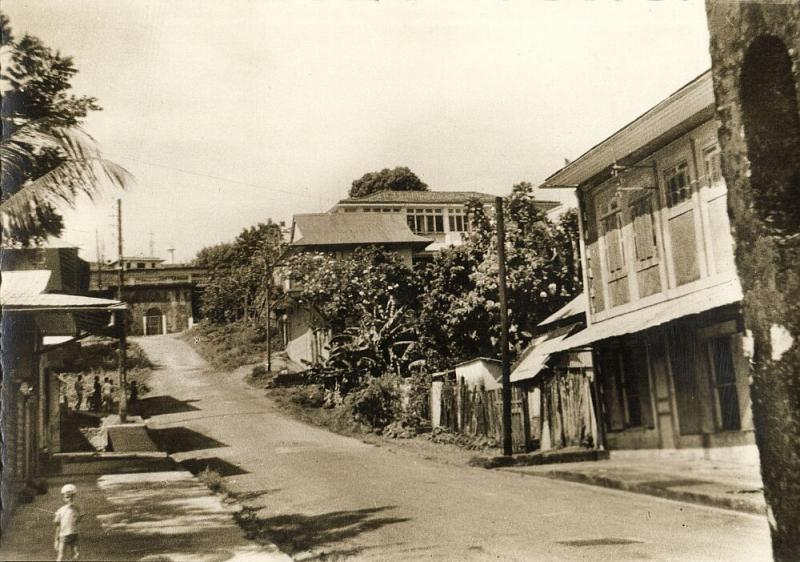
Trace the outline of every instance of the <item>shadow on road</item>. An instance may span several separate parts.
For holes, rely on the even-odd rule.
[[[184,400],[180,400],[168,395],[146,397],[130,403],[129,406],[131,413],[147,418],[158,415],[189,412],[199,410],[190,403],[199,401],[194,399]]]
[[[155,443],[161,451],[165,451],[169,454],[224,447],[228,445],[196,431],[183,427],[171,427],[160,429],[150,429],[148,432]]]
[[[380,513],[394,508],[394,505],[348,511],[338,511],[317,515],[293,514],[262,518],[258,517],[256,509],[246,507],[237,514],[237,520],[250,539],[261,540],[274,543],[283,551],[291,556],[304,551],[324,549],[324,557],[353,556],[358,555],[363,549],[342,544],[340,549],[336,548],[338,544],[364,533],[376,530],[384,526],[409,521],[409,518],[387,517],[375,517]]]

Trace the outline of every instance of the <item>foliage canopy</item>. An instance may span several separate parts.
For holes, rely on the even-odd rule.
[[[349,193],[349,197],[363,197],[372,193],[383,190],[402,191],[428,191],[428,186],[418,176],[407,167],[396,167],[393,169],[385,168],[378,172],[370,172],[365,174],[360,178],[353,181]]]

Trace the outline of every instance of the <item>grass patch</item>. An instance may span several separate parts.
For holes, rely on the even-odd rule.
[[[197,474],[198,479],[210,489],[213,493],[221,493],[225,492],[224,478],[219,472],[207,466]]]
[[[203,321],[182,334],[181,338],[188,343],[211,365],[216,369],[230,371],[243,366],[263,362],[266,357],[266,340],[264,331],[247,322],[239,321],[223,325],[212,324],[207,321]],[[273,353],[281,349],[273,336]]]

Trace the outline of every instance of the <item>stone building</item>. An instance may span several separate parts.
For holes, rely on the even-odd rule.
[[[800,304],[800,204],[800,39],[800,2],[738,2],[707,0],[707,11],[722,168],[729,191],[728,210],[731,217],[736,245],[735,259],[743,290],[744,327],[752,334],[752,391],[756,434],[776,560],[796,560],[800,549],[800,444]]]
[[[200,319],[200,304],[207,273],[207,269],[183,264],[165,264],[163,259],[152,257],[124,257],[122,261],[124,276],[124,286],[121,299],[128,304],[130,309],[128,329],[130,335],[154,335],[179,332],[189,328]],[[92,294],[108,297],[116,295],[117,278],[119,260],[101,265],[91,263],[91,280],[90,287]]]

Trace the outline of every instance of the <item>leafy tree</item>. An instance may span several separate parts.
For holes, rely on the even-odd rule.
[[[373,172],[367,173],[360,178],[353,181],[349,193],[349,197],[362,197],[381,190],[404,191],[428,191],[428,186],[422,180],[407,167],[396,167],[393,169],[385,168],[379,172]]]
[[[468,217],[472,230],[464,245],[442,251],[423,274],[425,287],[420,308],[420,327],[430,366],[434,368],[446,367],[457,361],[480,355],[499,356],[500,316],[495,218],[479,202],[468,203]],[[577,238],[577,217],[574,210],[564,214],[556,225],[535,204],[530,183],[514,185],[511,195],[504,200],[504,212],[506,219],[506,268],[508,294],[510,343],[517,353],[530,341],[535,325],[574,297],[581,288],[579,263],[576,258]]]
[[[105,181],[120,188],[130,184],[131,176],[123,168],[103,158],[96,141],[79,127],[88,112],[101,109],[94,97],[71,95],[71,80],[77,71],[72,59],[50,49],[35,37],[26,34],[17,41],[12,34],[8,18],[0,13],[0,32],[2,36],[0,47],[0,80],[2,135],[0,149],[2,196],[0,207],[4,245],[28,245],[41,243],[50,236],[57,236],[63,231],[63,220],[55,205],[59,201],[72,204],[79,193],[94,194]]]
[[[263,320],[266,310],[265,303],[267,290],[274,297],[277,289],[271,279],[271,271],[282,251],[282,234],[279,225],[270,221],[243,230],[233,242],[219,244],[201,249],[193,261],[195,265],[209,268],[209,278],[204,291],[202,307],[203,313],[212,323],[223,324],[242,319],[247,320]]]
[[[358,248],[350,255],[340,259],[325,253],[302,253],[290,258],[286,264],[284,274],[301,288],[297,296],[301,302],[315,308],[328,328],[341,329],[347,325],[357,323],[360,318],[377,307],[386,306],[391,300],[399,306],[416,308],[418,289],[411,269],[405,265],[397,254],[374,247]]]

